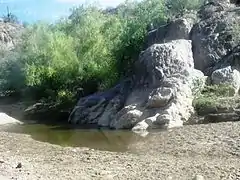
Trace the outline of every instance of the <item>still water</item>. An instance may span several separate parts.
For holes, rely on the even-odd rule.
[[[66,126],[55,125],[33,124],[26,124],[22,125],[14,125],[2,127],[0,131],[4,131],[16,133],[26,134],[31,136],[35,140],[63,146],[80,147],[87,147],[92,149],[108,151],[119,152],[123,152],[130,151],[130,144],[132,149],[133,143],[143,140],[144,138],[130,131],[116,131],[103,129],[77,128],[70,127]]]

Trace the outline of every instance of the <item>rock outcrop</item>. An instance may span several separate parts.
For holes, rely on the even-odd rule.
[[[2,63],[5,57],[7,57],[14,49],[21,40],[21,33],[22,33],[24,28],[20,25],[11,23],[6,23],[0,20],[0,63]]]
[[[195,68],[201,70],[207,75],[211,75],[212,70],[217,63],[222,63],[223,57],[230,53],[232,49],[240,42],[236,41],[238,35],[234,30],[240,23],[240,17],[239,15],[240,9],[226,0],[215,0],[215,3],[209,3],[203,6],[199,12],[200,21],[194,25],[191,34],[191,39],[193,43],[193,51],[195,63]]]
[[[21,25],[10,23],[5,23],[0,21],[0,50],[12,50],[18,42],[20,40],[19,37],[23,28]]]
[[[179,17],[174,19],[170,22],[169,23],[158,28],[149,32],[146,39],[147,43],[147,47],[149,47],[154,44],[162,43],[171,41],[172,40],[183,39],[190,40],[190,33],[193,26],[198,20],[197,13],[193,11],[192,11],[182,17]]]
[[[140,130],[152,128],[168,128],[182,126],[184,122],[188,121],[191,115],[194,111],[192,106],[193,92],[199,87],[203,86],[205,82],[204,74],[194,69],[194,62],[191,49],[192,49],[191,42],[190,40],[176,40],[168,43],[158,44],[154,44],[143,52],[140,56],[139,60],[136,64],[136,72],[134,82],[124,86],[120,85],[107,92],[90,96],[86,98],[81,99],[70,117],[69,121],[73,123],[78,123],[82,124],[89,123],[110,127],[116,129],[127,129]]]
[[[240,87],[240,72],[238,70],[234,69],[230,66],[227,66],[227,67],[215,70],[212,74],[211,77],[211,82],[213,85],[226,84],[231,85],[235,90],[237,94]]]
[[[81,98],[69,118],[70,123],[89,124],[96,124],[117,129],[132,129],[136,131],[154,128],[169,128],[181,126],[189,121],[194,112],[192,101],[195,95],[202,90],[205,85],[207,75],[210,84],[228,84],[234,87],[237,95],[240,85],[240,66],[239,62],[240,54],[240,32],[236,31],[240,23],[240,9],[235,4],[231,4],[229,0],[212,0],[204,4],[198,12],[190,12],[186,15],[174,19],[166,25],[152,31],[148,33],[146,43],[147,45],[146,50],[141,53],[139,59],[136,64],[134,77],[106,92],[96,94],[85,98]],[[237,113],[227,115],[237,121]],[[210,115],[204,119],[216,119],[214,115]]]

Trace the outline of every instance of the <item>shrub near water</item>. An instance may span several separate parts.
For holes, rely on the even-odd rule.
[[[0,78],[2,81],[1,90],[11,90],[22,93],[36,99],[47,99],[56,102],[61,102],[77,100],[77,94],[83,96],[112,87],[115,84],[122,78],[129,75],[133,72],[133,65],[142,49],[147,31],[147,27],[152,23],[156,25],[164,24],[167,17],[167,11],[170,11],[163,0],[146,0],[139,2],[127,2],[114,9],[108,11],[104,11],[94,6],[83,6],[73,9],[69,17],[51,25],[49,24],[39,23],[28,27],[24,35],[22,44],[16,49],[16,53],[5,58],[4,64],[0,70]]]
[[[93,6],[81,6],[72,10],[72,14],[68,18],[53,25],[39,23],[28,27],[23,37],[23,42],[17,50],[18,54],[14,61],[18,64],[19,74],[24,77],[21,84],[21,88],[17,87],[10,87],[16,91],[27,90],[28,94],[37,99],[50,98],[54,101],[58,100],[63,101],[74,98],[78,89],[82,89],[82,95],[90,94],[100,90],[103,90],[112,86],[120,79],[121,75],[124,75],[131,70],[131,66],[141,50],[148,25],[152,19],[164,20],[163,13],[163,6],[161,1],[154,1],[150,3],[147,1],[140,3],[131,3],[118,9],[116,13],[107,13]],[[10,81],[7,77],[3,77],[6,81]],[[9,69],[14,66],[8,66]],[[8,61],[12,60],[11,57]]]

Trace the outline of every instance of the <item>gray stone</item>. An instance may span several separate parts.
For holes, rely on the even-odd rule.
[[[220,69],[214,71],[211,76],[212,84],[216,85],[223,84],[227,84],[232,86],[235,90],[237,92],[239,91],[240,83],[240,73],[239,71],[235,69],[230,66]]]
[[[144,114],[148,114],[143,120],[137,124],[132,130],[135,131],[140,131],[144,129],[155,128],[170,128],[182,126],[184,121],[187,121],[193,112],[192,103],[193,96],[192,95],[193,90],[197,84],[192,82],[199,78],[204,84],[205,80],[203,73],[197,73],[194,69],[193,60],[191,52],[191,41],[183,40],[178,40],[167,43],[161,44],[156,44],[147,49],[140,57],[140,61],[146,68],[148,76],[149,77],[145,77],[145,81],[147,81],[149,85],[149,88],[152,87],[154,91],[150,91],[150,95],[147,100],[146,107],[148,107],[149,113],[145,109]],[[161,79],[155,76],[154,70],[157,66],[159,70],[161,68],[164,75]],[[144,104],[145,99],[143,94],[141,100],[138,104]],[[149,110],[150,104],[152,105],[152,109]],[[162,89],[164,93],[160,93]],[[151,96],[154,94],[156,96]]]
[[[200,90],[203,86],[205,77],[202,73],[194,69],[194,62],[191,49],[192,49],[191,42],[192,41],[180,39],[182,40],[175,40],[167,43],[155,44],[148,48],[140,54],[139,60],[136,63],[134,78],[133,83],[130,84],[130,91],[124,91],[128,93],[122,93],[122,87],[114,88],[108,91],[88,97],[80,99],[75,109],[69,119],[70,122],[75,123],[92,123],[97,124],[100,126],[108,126],[115,129],[131,129],[134,131],[142,131],[153,128],[170,128],[182,126],[184,122],[188,120],[194,111],[192,105],[193,93],[198,85]],[[194,83],[199,80],[202,83]]]
[[[122,85],[118,85],[113,88],[105,92],[94,94],[80,99],[75,107],[69,117],[69,122],[75,124],[97,124],[100,126],[109,126],[110,124],[110,119],[112,119],[121,108],[124,100],[125,92],[124,92],[126,88]]]
[[[124,111],[127,113],[122,113],[121,111],[118,113],[122,115],[120,117],[120,115],[112,121],[111,126],[112,127],[116,129],[131,129],[139,122],[141,117],[143,114],[143,112],[139,110],[136,109],[128,110],[129,107],[125,107],[122,111]]]
[[[234,69],[239,70],[240,68],[240,60],[239,62],[240,56],[240,45],[238,45],[234,47],[227,55],[223,57],[221,61],[219,62],[214,66],[207,69],[206,72],[209,76],[210,75],[215,71],[219,69],[222,69],[227,67],[230,66]],[[240,36],[239,37],[240,39]]]
[[[204,76],[203,72],[199,71],[200,70],[193,69],[190,75],[191,80],[190,81],[191,89],[194,96],[196,96],[200,93],[207,83],[207,81],[208,77],[206,76]]]
[[[9,23],[5,23],[1,21],[0,22],[0,50],[9,51],[13,49],[20,40],[20,36],[23,31],[24,27],[18,24]]]
[[[109,103],[104,110],[104,111],[100,117],[99,117],[98,121],[98,125],[104,127],[109,127],[112,120],[121,108],[122,104],[121,106],[121,97],[119,96],[117,96],[113,98]]]
[[[232,4],[227,1],[219,1],[218,1],[204,5],[199,12],[201,19],[198,23],[195,24],[191,32],[191,39],[193,42],[193,52],[195,64],[195,68],[204,72],[207,75],[212,75],[208,73],[209,69],[215,66],[218,62],[222,62],[224,57],[232,51],[232,50],[238,43],[233,30],[236,24],[240,24],[240,17],[238,13],[237,8]]]
[[[160,87],[162,88],[159,88],[153,91],[150,95],[148,100],[147,107],[152,108],[160,108],[166,106],[173,97],[173,93],[171,88],[164,87]]]
[[[152,46],[150,45],[157,44],[167,42],[169,42],[173,40],[184,39],[189,40],[190,38],[190,32],[195,22],[197,22],[197,16],[195,12],[190,12],[179,18],[174,19],[167,24],[160,27],[149,32],[147,38],[147,47]]]

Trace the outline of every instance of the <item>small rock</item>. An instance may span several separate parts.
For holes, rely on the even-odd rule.
[[[21,163],[17,163],[19,164],[15,167],[18,168],[22,168],[22,164]]]
[[[222,84],[227,84],[232,86],[233,87],[233,91],[231,95],[233,95],[238,92],[240,85],[239,81],[240,77],[240,72],[237,70],[233,69],[233,67],[230,66],[220,69],[214,71],[211,76],[212,82],[212,83],[217,85]]]
[[[0,163],[3,164],[5,162],[1,160],[0,159]]]
[[[72,149],[72,152],[76,153],[78,151],[76,149]]]
[[[201,175],[197,175],[192,179],[195,180],[204,180],[204,177]]]

